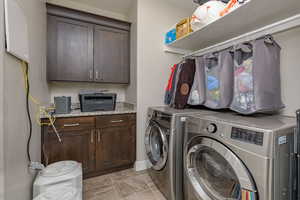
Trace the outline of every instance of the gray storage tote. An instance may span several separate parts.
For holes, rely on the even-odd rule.
[[[233,57],[232,48],[229,48],[222,51],[209,54],[204,56],[205,67],[206,89],[206,100],[204,105],[209,108],[214,109],[222,109],[229,108],[232,101],[233,93]]]
[[[284,108],[281,98],[280,62],[280,47],[271,36],[266,36],[266,37],[250,42],[238,45],[235,47],[234,60],[234,98],[231,107],[231,109],[242,114],[253,114],[259,112],[273,112]]]
[[[197,106],[198,105],[203,105],[205,101],[205,78],[205,71],[204,58],[202,55],[201,57],[197,57],[195,58],[196,68],[193,86],[192,86],[190,94],[188,101],[188,104],[191,105]]]

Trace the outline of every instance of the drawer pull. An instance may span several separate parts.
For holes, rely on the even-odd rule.
[[[89,70],[89,79],[92,80],[93,78],[93,71],[91,70]]]
[[[74,123],[76,124],[64,124],[64,127],[73,127],[80,126],[80,124],[78,123]]]
[[[96,75],[94,76],[96,76],[96,80],[100,79],[99,78],[99,73],[100,72],[96,71]]]
[[[97,131],[97,135],[98,143],[102,142],[101,141],[101,134],[100,130]]]
[[[111,123],[120,123],[124,121],[125,120],[112,120]]]
[[[91,143],[94,143],[94,130],[91,130]]]

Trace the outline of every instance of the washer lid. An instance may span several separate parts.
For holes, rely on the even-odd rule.
[[[48,177],[53,177],[62,176],[70,173],[79,167],[80,164],[78,162],[74,161],[60,161],[62,162],[57,162],[52,164],[48,166],[43,170],[41,172],[41,176]]]
[[[61,187],[63,188],[50,190],[37,196],[34,200],[74,200],[76,198],[77,194],[77,192],[75,188],[67,187]]]

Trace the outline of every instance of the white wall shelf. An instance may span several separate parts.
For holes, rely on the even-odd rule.
[[[230,13],[214,22],[208,25],[197,31],[191,33],[181,38],[166,46],[165,51],[167,49],[171,49],[170,52],[174,49],[174,53],[179,52],[181,48],[184,51],[193,51],[206,48],[214,45],[228,40],[271,24],[290,17],[295,15],[300,14],[300,0],[251,0],[251,1]]]
[[[210,52],[219,51],[233,46],[237,44],[263,37],[266,35],[271,35],[287,31],[294,28],[300,27],[300,14],[296,15],[288,18],[277,22],[255,30],[251,32],[249,32],[239,36],[220,43],[189,53],[185,54],[184,57],[197,56],[205,55],[206,54]]]
[[[164,52],[169,53],[181,55],[186,55],[192,53],[192,52],[193,51],[189,50],[178,48],[171,47],[167,45],[164,45]]]

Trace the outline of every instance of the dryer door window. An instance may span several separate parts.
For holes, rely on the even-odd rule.
[[[230,199],[235,200],[242,200],[247,199],[252,200],[256,199],[256,189],[249,173],[242,162],[226,147],[220,143],[212,139],[206,138],[198,138],[198,142],[194,143],[189,150],[188,155],[187,153],[185,168],[191,184],[192,184],[196,193],[199,197],[199,199],[216,200]]]
[[[149,159],[152,165],[152,168],[156,170],[162,170],[165,166],[167,161],[168,153],[168,146],[167,135],[165,130],[159,126],[159,124],[153,121],[152,120],[149,125],[146,132],[145,140],[146,152]]]

